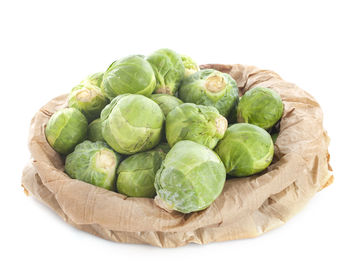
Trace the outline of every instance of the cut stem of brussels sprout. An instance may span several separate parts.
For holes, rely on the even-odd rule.
[[[172,93],[170,87],[164,86],[166,87],[161,87],[157,89],[157,94],[165,94],[172,95]]]
[[[101,187],[103,187],[107,189],[112,189],[112,185],[108,182],[115,179],[117,164],[117,157],[116,157],[114,152],[110,150],[104,149],[99,151],[98,151],[96,155],[95,156],[95,163],[96,169],[102,169],[106,172],[107,176],[106,181]],[[113,186],[114,188],[114,183]]]
[[[84,88],[80,89],[82,90],[77,91],[76,96],[77,100],[81,101],[82,102],[90,102],[93,98],[97,96],[97,93],[92,90],[93,89],[88,89],[84,87]]]
[[[219,116],[219,117],[215,119],[216,129],[217,127],[217,133],[220,135],[224,135],[225,132],[228,126],[228,122],[227,119],[222,116]]]
[[[99,168],[108,169],[116,165],[116,159],[115,155],[110,151],[105,149],[97,152],[96,157],[96,167]]]
[[[80,84],[73,88],[69,96],[68,100],[68,104],[70,108],[75,108],[82,112],[85,116],[89,122],[99,117],[102,110],[107,104],[108,102],[107,98],[103,96],[99,87],[95,85],[92,85],[86,82],[85,85]]]
[[[216,93],[221,91],[226,88],[226,83],[224,78],[219,75],[214,75],[207,78],[205,84],[207,90],[211,92]]]

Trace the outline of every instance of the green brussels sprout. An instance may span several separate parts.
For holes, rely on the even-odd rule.
[[[147,57],[148,62],[152,65],[157,81],[156,87],[154,92],[167,94],[174,95],[176,94],[182,80],[183,80],[185,69],[180,56],[172,50],[168,49],[159,49]]]
[[[185,140],[190,140],[206,146],[211,149],[215,147],[219,140],[223,138],[228,124],[226,118],[219,114],[218,110],[215,107],[198,105],[191,103],[184,103],[173,110],[169,113],[166,119],[166,137],[169,144],[171,146],[180,141]]]
[[[168,143],[160,143],[160,144],[153,149],[153,150],[158,151],[160,151],[164,153],[168,153],[170,150],[171,149]]]
[[[241,124],[234,124],[228,128],[223,139],[218,144],[215,149],[215,150],[220,157],[225,166],[227,173],[232,176],[240,177],[252,175],[261,171],[268,167],[273,158],[274,150],[274,146],[270,134],[263,129],[257,126],[249,124],[239,123]]]
[[[65,163],[65,171],[71,178],[76,179],[110,190],[115,191],[115,185],[116,169],[121,160],[121,156],[108,147],[106,143],[100,141],[94,142],[87,140],[76,146],[73,152],[67,156]]]
[[[172,148],[167,155],[156,175],[155,182],[155,186],[157,194],[157,200],[167,209],[172,209],[184,213],[188,213],[205,209],[219,196],[223,188],[225,182],[226,176],[225,168],[217,154],[207,147],[191,141],[186,140],[176,143]]]
[[[140,94],[148,96],[154,91],[156,84],[156,79],[152,67],[143,57],[137,55],[133,55],[116,61],[112,63],[105,73],[103,77],[102,85],[101,89],[103,94],[110,99],[122,94],[128,93],[135,94]]]
[[[93,142],[100,141],[104,141],[104,139],[102,133],[102,122],[100,118],[98,118],[90,123],[88,126],[87,137],[87,139]]]
[[[276,143],[277,138],[279,134],[278,132],[271,134],[271,136],[273,143]]]
[[[283,104],[281,98],[278,93],[268,88],[260,87],[256,87],[246,92],[246,93],[242,96],[238,105],[237,112],[237,121],[240,123],[248,123],[256,125],[267,130],[273,126],[281,117],[284,109]]]
[[[132,94],[125,94],[119,96],[112,100],[110,104],[105,107],[101,114],[102,126],[102,135],[105,140],[113,149],[122,154],[126,154],[128,155],[143,151],[149,150],[156,146],[160,142],[162,135],[162,131],[164,120],[164,116],[160,107],[152,100],[142,95]]]
[[[103,78],[104,73],[103,72],[99,72],[90,75],[85,79],[81,82],[81,84],[86,85],[86,84],[91,85],[98,86],[100,89]]]
[[[185,68],[185,72],[184,77],[187,77],[193,74],[194,73],[198,72],[200,69],[196,62],[191,58],[190,57],[185,55],[181,55],[181,58]]]
[[[166,117],[171,110],[180,105],[184,103],[181,100],[174,96],[165,94],[152,94],[150,98],[159,105],[162,110],[165,117]]]
[[[109,102],[107,98],[102,94],[100,89],[98,86],[85,83],[86,85],[80,84],[73,88],[68,98],[68,106],[71,108],[75,108],[82,112],[85,116],[89,122],[99,117],[102,110]]]
[[[45,132],[46,138],[48,142],[54,150],[62,154],[66,155],[73,151],[74,147],[78,144],[86,139],[88,123],[85,116],[78,110],[74,108],[64,108],[54,113],[49,120],[46,127]]]
[[[160,167],[162,162],[165,157],[166,153],[158,149],[149,151],[143,152],[132,155],[125,159],[120,165],[117,170],[118,177],[117,178],[117,188],[118,192],[131,197],[146,197],[153,198],[156,194],[154,186],[154,182],[156,173]]]
[[[197,72],[184,79],[179,91],[179,98],[186,103],[193,103],[208,106],[213,106],[225,117],[235,114],[237,105],[239,100],[238,90],[236,82],[230,75],[211,69],[206,69]]]

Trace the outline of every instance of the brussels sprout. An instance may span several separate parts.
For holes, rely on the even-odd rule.
[[[162,93],[166,94],[175,95],[184,76],[185,69],[180,56],[175,52],[169,49],[161,49],[154,52],[154,53],[147,57],[148,62],[152,65],[157,80],[157,84],[154,93]]]
[[[164,116],[159,106],[152,100],[142,95],[130,94],[125,94],[119,96],[112,100],[110,104],[105,107],[101,114],[102,126],[102,135],[105,140],[113,149],[122,154],[133,154],[139,152],[148,150],[153,148],[160,142],[162,134],[162,129],[164,121]]]
[[[268,130],[268,131],[270,134],[274,144],[275,143],[276,143],[278,137],[280,132],[280,121],[278,121],[278,122],[274,124],[275,125]]]
[[[71,178],[76,179],[110,190],[114,191],[116,171],[117,167],[121,160],[121,156],[108,147],[106,143],[100,141],[94,142],[86,140],[75,147],[75,150],[67,156],[65,164],[65,171]]]
[[[95,85],[90,85],[92,84],[85,83],[85,85],[81,84],[73,88],[68,98],[68,106],[72,108],[76,108],[83,113],[89,122],[99,117],[102,110],[109,102],[107,98],[101,93],[100,88]]]
[[[48,142],[54,150],[64,155],[68,154],[73,151],[74,147],[78,144],[86,139],[88,123],[85,117],[81,112],[74,108],[64,108],[54,113],[49,120],[46,127],[45,132],[46,138]]]
[[[159,105],[163,112],[163,113],[165,116],[166,117],[171,110],[180,105],[184,103],[181,100],[174,96],[165,94],[152,94],[150,98]]]
[[[271,136],[273,143],[275,143],[279,134],[278,132],[276,133],[271,134]]]
[[[263,129],[257,126],[249,124],[234,124],[228,128],[223,139],[218,144],[215,149],[215,150],[220,157],[226,168],[226,172],[230,175],[239,177],[252,175],[261,171],[268,167],[272,160],[274,152],[274,146],[270,134]]]
[[[134,94],[140,94],[148,96],[153,92],[156,85],[156,79],[153,70],[151,66],[143,57],[137,55],[133,55],[128,57],[118,60],[112,63],[105,73],[103,77],[102,85],[101,89],[103,94],[110,99],[112,99],[117,96],[121,94],[129,93]]]
[[[242,96],[238,105],[237,112],[237,121],[241,123],[248,123],[256,125],[262,128],[267,129],[271,128],[281,117],[283,113],[283,104],[281,98],[278,93],[268,88],[261,87],[257,87],[248,91]]]
[[[188,213],[205,209],[220,195],[224,185],[226,177],[225,168],[217,154],[210,149],[194,142],[185,140],[176,143],[167,155],[156,175],[155,184],[156,191],[161,203],[168,209],[172,209],[184,213]]]
[[[209,106],[196,105],[192,103],[184,103],[173,110],[169,113],[166,119],[166,137],[169,144],[171,146],[180,141],[185,140],[190,140],[206,146],[211,149],[215,147],[219,140],[223,138],[227,127],[227,122],[226,118],[219,114],[218,110],[216,108]]]
[[[117,188],[118,192],[128,196],[135,197],[148,197],[153,198],[156,194],[154,186],[154,182],[156,173],[160,167],[163,160],[166,154],[159,149],[148,151],[135,154],[130,156],[121,163],[117,170],[118,177],[117,180]]]
[[[200,69],[196,62],[191,58],[190,57],[185,55],[181,55],[181,58],[183,62],[185,69],[185,73],[184,77],[187,77],[194,73],[198,72]]]
[[[179,98],[186,103],[193,103],[208,106],[214,106],[223,116],[228,117],[230,113],[234,115],[236,111],[236,107],[239,100],[237,85],[235,81],[230,75],[211,69],[205,69],[191,75],[184,80],[179,91]]]
[[[87,139],[93,142],[100,141],[104,141],[104,139],[102,133],[102,122],[100,118],[91,122],[88,126]]]
[[[101,87],[101,85],[103,78],[104,73],[103,72],[100,72],[90,75],[85,79],[81,82],[81,84],[86,85],[86,84],[91,85],[98,86],[96,87]]]
[[[160,143],[160,144],[153,149],[153,150],[158,151],[160,151],[164,153],[168,153],[170,150],[171,149],[168,143]]]

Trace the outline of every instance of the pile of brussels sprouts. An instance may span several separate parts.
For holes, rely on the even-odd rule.
[[[227,176],[238,177],[249,176],[262,171],[271,163],[274,152],[274,145],[270,133],[283,114],[283,104],[279,95],[273,90],[262,87],[256,87],[248,91],[240,98],[236,82],[230,75],[211,69],[200,70],[198,65],[189,57],[180,55],[169,49],[160,49],[148,56],[132,55],[113,62],[105,72],[92,74],[71,90],[68,99],[68,107],[54,113],[47,124],[45,132],[48,143],[65,158],[65,171],[71,178],[79,180],[132,197],[157,197],[157,202],[167,209],[187,213],[205,209],[221,194]]]

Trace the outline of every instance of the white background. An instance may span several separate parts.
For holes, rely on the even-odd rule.
[[[5,1],[0,3],[0,83],[1,136],[0,143],[1,176],[0,205],[2,222],[0,226],[0,271],[115,271],[119,270],[186,271],[222,270],[229,271],[350,271],[349,256],[350,179],[347,172],[349,159],[349,106],[350,52],[349,33],[350,19],[347,1],[189,1],[131,1]],[[26,197],[20,187],[21,171],[30,156],[27,147],[27,138],[30,120],[36,111],[53,97],[69,92],[72,87],[88,74],[104,70],[114,59],[131,54],[147,54],[161,47],[168,47],[191,56],[200,63],[234,63],[251,64],[278,72],[285,80],[295,83],[316,97],[324,112],[324,125],[332,139],[330,147],[331,163],[334,169],[335,183],[315,196],[306,208],[285,225],[258,238],[210,244],[205,246],[191,245],[175,249],[162,249],[149,246],[120,244],[109,242],[77,230],[68,225],[49,209],[31,197]]]

